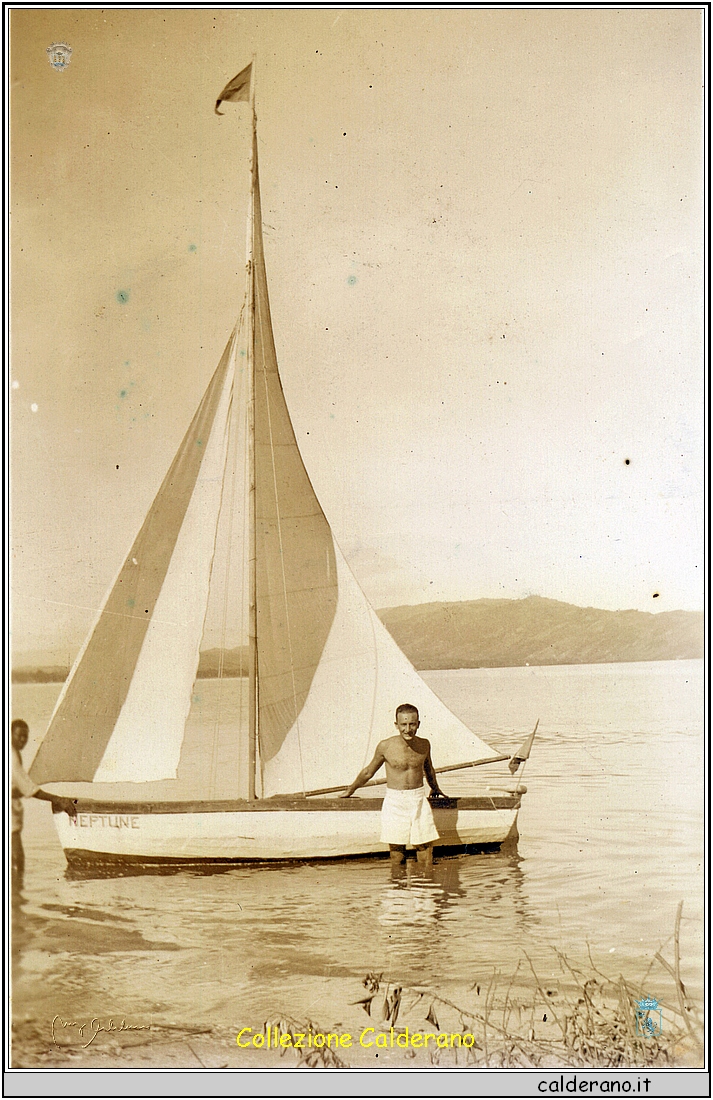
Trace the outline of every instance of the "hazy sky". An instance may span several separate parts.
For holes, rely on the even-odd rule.
[[[660,8],[623,10],[16,10],[12,12],[12,376],[14,649],[77,648],[145,515],[231,331],[243,292],[249,120],[245,104],[212,111],[220,89],[256,52],[260,168],[274,327],[284,386],[305,462],[336,536],[374,605],[537,594],[584,605],[654,611],[702,607],[702,12]],[[74,50],[66,72],[52,70],[45,48],[64,41]]]

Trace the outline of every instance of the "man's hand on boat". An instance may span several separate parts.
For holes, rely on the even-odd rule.
[[[51,801],[53,813],[59,813],[64,812],[72,819],[76,818],[77,812],[75,802],[70,798],[56,796],[52,796]]]
[[[39,800],[51,803],[53,814],[64,812],[73,820],[77,815],[76,800],[66,797],[49,793],[40,788],[34,792],[34,797]]]

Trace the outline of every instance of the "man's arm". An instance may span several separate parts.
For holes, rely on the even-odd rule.
[[[51,794],[39,788],[32,796],[38,799],[52,803],[53,812],[65,812],[72,819],[75,817],[77,812],[73,800],[68,798]]]
[[[48,793],[37,787],[25,770],[21,763],[18,754],[13,750],[12,765],[12,788],[24,797],[34,797],[40,800],[51,802],[54,812],[64,811],[73,819],[76,815],[76,810],[71,799],[66,798]]]
[[[432,765],[430,743],[428,751],[424,764],[424,772],[428,783],[431,789],[432,796],[447,797],[440,789],[435,771]]]
[[[382,743],[379,743],[372,761],[363,769],[359,773],[355,780],[345,791],[340,797],[347,798],[351,796],[355,790],[367,783],[376,773],[385,761],[385,756],[382,747]]]

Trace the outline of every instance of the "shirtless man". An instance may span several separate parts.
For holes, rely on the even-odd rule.
[[[439,836],[423,786],[424,774],[434,796],[446,797],[440,789],[432,763],[429,740],[416,736],[420,723],[417,708],[410,704],[401,704],[396,711],[396,727],[399,733],[379,743],[372,761],[363,769],[341,797],[347,798],[372,778],[384,763],[386,767],[387,790],[382,809],[381,841],[388,844],[393,866],[405,863],[407,843],[411,843],[416,849],[418,861],[427,869],[432,866],[432,844]]]

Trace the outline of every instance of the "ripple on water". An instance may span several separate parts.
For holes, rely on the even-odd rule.
[[[392,879],[388,861],[372,860],[287,867],[235,868],[216,874],[179,873],[85,880],[68,878],[46,805],[31,801],[26,812],[27,873],[24,894],[15,922],[16,1004],[24,1007],[52,1002],[59,1013],[81,1004],[94,1012],[147,1011],[167,1020],[230,1023],[259,1008],[293,1010],[308,1004],[317,1019],[319,982],[382,971],[407,984],[431,984],[447,995],[449,987],[513,971],[524,948],[542,975],[561,973],[553,947],[580,961],[591,955],[605,971],[644,977],[657,950],[669,957],[677,903],[684,900],[681,940],[683,977],[694,993],[701,991],[703,953],[702,894],[702,662],[665,662],[658,665],[479,670],[427,673],[428,680],[454,709],[497,747],[513,747],[542,718],[524,780],[528,788],[519,822],[521,837],[516,851],[439,859],[432,880],[425,882],[412,862],[402,879]],[[51,712],[57,685],[18,685],[14,709],[27,715],[36,741]],[[454,793],[482,788],[484,779],[473,776],[444,776],[444,788]],[[650,976],[653,994],[664,974],[656,965]]]

